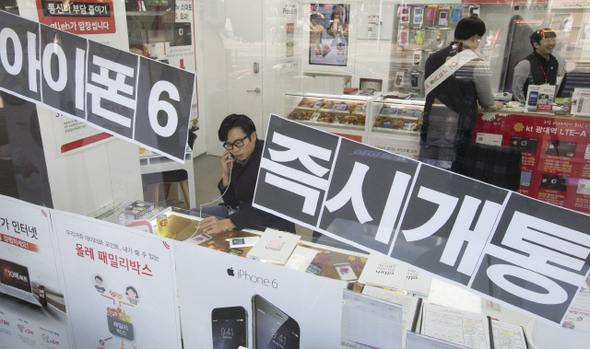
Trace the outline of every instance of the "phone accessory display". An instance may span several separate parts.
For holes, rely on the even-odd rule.
[[[438,24],[441,26],[446,26],[448,25],[448,21],[449,13],[450,9],[447,7],[440,7],[439,9]]]
[[[404,24],[410,23],[410,20],[411,6],[410,6],[403,5],[399,7],[399,13],[400,23],[406,23]]]
[[[424,21],[424,6],[414,6],[413,11],[413,17],[412,24],[417,25],[422,25]]]
[[[400,29],[399,34],[399,44],[402,45],[407,45],[408,43],[409,32],[409,28],[405,27],[404,27]]]
[[[437,5],[429,5],[426,9],[426,21],[430,21],[431,22],[435,21],[438,7]]]
[[[417,29],[415,35],[415,43],[418,45],[422,45],[424,42],[424,37],[425,31],[422,29]]]
[[[461,7],[453,7],[452,10],[452,22],[456,22],[455,23],[460,21],[463,15],[463,8]]]

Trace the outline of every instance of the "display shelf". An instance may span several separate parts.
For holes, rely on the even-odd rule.
[[[371,115],[375,116],[371,121],[371,132],[389,135],[400,135],[418,136],[423,119],[424,107],[424,101],[420,100],[390,99],[392,98],[379,97],[373,104]]]
[[[355,136],[366,137],[367,129],[367,121],[371,117],[367,114],[371,109],[371,102],[375,97],[366,96],[328,95],[313,94],[285,93],[285,114],[289,119],[315,127],[321,128],[331,132],[339,133],[343,132]]]
[[[420,101],[383,99],[378,99],[373,105],[375,118],[372,124],[371,132],[390,134],[413,134],[417,135],[422,124],[424,107],[424,102]]]
[[[386,97],[379,97],[373,103],[370,115],[374,116],[369,121],[371,126],[369,129],[368,144],[390,152],[416,159],[419,153],[419,133],[423,119],[424,101],[420,100],[398,99]]]

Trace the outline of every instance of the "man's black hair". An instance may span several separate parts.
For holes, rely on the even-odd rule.
[[[484,21],[479,18],[480,17],[470,16],[462,19],[458,22],[454,32],[454,38],[457,40],[465,40],[469,39],[475,35],[482,36],[486,33],[486,27]]]
[[[95,280],[98,279],[101,281],[103,281],[103,279],[101,277],[97,275],[96,277],[95,275]]]
[[[534,50],[536,50],[536,46],[535,48],[534,43],[539,43],[540,45],[540,41],[544,38],[545,35],[545,38],[555,38],[556,34],[552,29],[548,28],[545,28],[537,30],[530,35],[530,42],[533,49]]]
[[[244,133],[249,136],[254,132],[256,132],[255,124],[249,117],[243,114],[230,114],[223,120],[218,131],[218,137],[221,142],[226,142],[228,138],[228,134],[230,130],[236,127],[241,128]]]

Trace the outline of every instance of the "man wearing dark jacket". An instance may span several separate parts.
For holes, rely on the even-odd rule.
[[[218,131],[218,136],[226,150],[221,157],[222,171],[222,177],[218,185],[224,203],[217,206],[204,207],[201,212],[213,215],[202,220],[200,227],[207,233],[216,233],[230,229],[240,229],[262,226],[295,233],[295,225],[291,222],[252,207],[254,192],[264,144],[263,140],[258,139],[253,121],[244,114],[231,114],[224,119]],[[193,211],[199,211],[196,207]]]
[[[420,160],[458,172],[470,143],[478,112],[478,102],[485,110],[494,110],[502,108],[502,103],[494,101],[489,80],[490,72],[486,63],[474,52],[479,47],[480,41],[486,30],[485,23],[478,17],[463,18],[457,25],[454,34],[455,40],[447,47],[434,53],[428,57],[425,67],[425,86],[426,98],[423,123],[420,133]]]
[[[559,62],[552,54],[556,44],[556,33],[548,28],[535,31],[530,37],[530,41],[534,51],[515,65],[512,84],[513,99],[521,102],[525,102],[526,97],[529,85],[541,85],[545,84],[556,85],[559,68]]]

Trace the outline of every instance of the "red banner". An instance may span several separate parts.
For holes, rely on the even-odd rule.
[[[558,118],[550,116],[541,116],[510,114],[495,114],[488,113],[479,115],[474,133],[474,141],[485,139],[491,139],[501,137],[501,146],[518,146],[522,152],[522,161],[521,184],[519,192],[530,197],[581,212],[590,213],[590,119],[572,118]]]
[[[38,245],[37,245],[11,236],[3,234],[0,234],[1,241],[21,248],[35,252],[39,252]]]
[[[115,33],[116,31],[112,0],[76,0],[72,1],[56,0],[36,0],[39,22],[57,29],[80,35],[85,34],[94,34]]]

